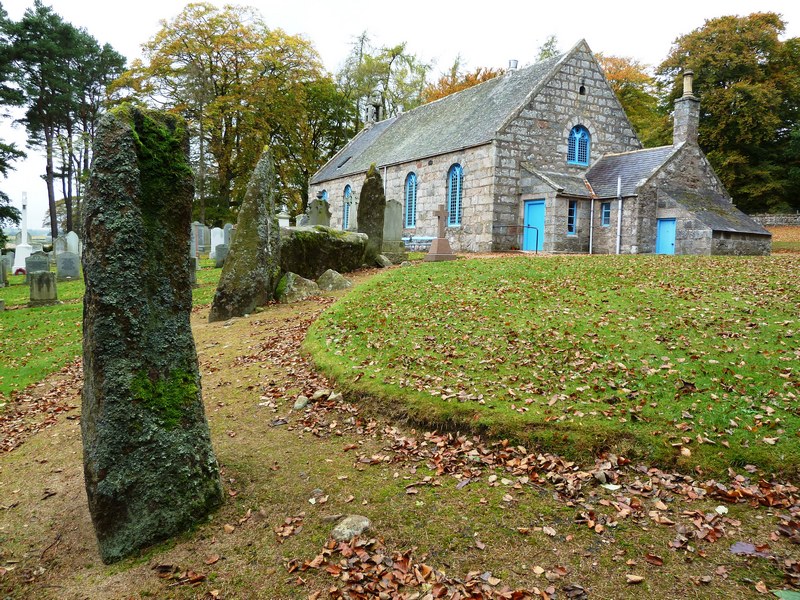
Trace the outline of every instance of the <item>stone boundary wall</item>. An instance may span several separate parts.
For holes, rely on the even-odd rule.
[[[767,213],[750,215],[751,218],[762,226],[800,226],[800,212],[792,214],[771,214]]]

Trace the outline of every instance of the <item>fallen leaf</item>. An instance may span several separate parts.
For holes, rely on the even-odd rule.
[[[203,562],[207,565],[212,565],[219,561],[221,556],[217,555],[213,555],[209,557]]]
[[[630,574],[626,574],[626,582],[629,584],[638,584],[643,582],[645,578],[642,576]]]

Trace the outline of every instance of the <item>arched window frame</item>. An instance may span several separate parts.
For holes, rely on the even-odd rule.
[[[591,141],[591,136],[587,128],[582,125],[577,125],[572,128],[569,135],[568,142],[567,163],[584,166],[588,166],[590,161]]]
[[[349,221],[351,204],[352,200],[352,190],[351,185],[347,184],[344,189],[343,196],[342,230],[347,230],[349,226]]]
[[[329,200],[329,196],[327,190],[325,190],[323,189],[321,193],[321,199],[326,202],[330,201]]]
[[[463,185],[463,169],[461,165],[457,163],[450,167],[447,178],[448,182],[447,188],[448,226],[460,226],[462,219]]]
[[[418,183],[416,174],[413,172],[409,172],[406,178],[405,187],[404,226],[406,228],[415,228],[416,226],[417,187]]]

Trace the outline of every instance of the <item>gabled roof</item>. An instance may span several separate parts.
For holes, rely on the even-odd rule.
[[[583,176],[537,170],[532,163],[525,161],[521,161],[520,166],[527,171],[538,178],[561,194],[568,196],[591,198],[592,194],[591,190]]]
[[[693,213],[694,217],[702,222],[714,231],[723,231],[767,235],[771,233],[738,209],[726,198],[710,190],[697,191],[679,187],[663,187],[658,190],[659,195],[666,195]]]
[[[378,167],[412,161],[489,143],[512,114],[526,104],[542,83],[548,80],[560,64],[586,42],[581,41],[569,52],[503,75],[378,123],[360,133],[312,177],[310,183],[314,184],[344,176],[367,171],[374,162]]]
[[[655,148],[645,149],[616,154],[607,154],[600,158],[585,174],[597,198],[612,198],[617,196],[618,177],[621,180],[621,195],[626,198],[638,194],[638,187],[657,171],[676,151],[676,146],[664,146]]]

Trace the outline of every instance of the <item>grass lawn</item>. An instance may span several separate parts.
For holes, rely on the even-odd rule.
[[[794,477],[800,467],[800,413],[798,403],[800,380],[800,255],[763,258],[716,257],[598,256],[522,257],[421,264],[412,268],[395,269],[376,277],[325,312],[311,328],[306,345],[320,368],[352,393],[376,397],[384,409],[430,426],[483,432],[579,458],[609,450],[654,464],[725,476],[728,468],[750,465]]]
[[[6,309],[0,313],[0,407],[15,391],[19,391],[31,384],[40,381],[81,355],[82,333],[82,300],[84,289],[83,281],[58,282],[57,287],[58,298],[61,304],[48,307],[28,308],[29,286],[25,284],[25,276],[10,276],[8,287],[0,288],[0,299],[4,300]],[[198,287],[193,291],[193,301],[195,305],[209,304],[212,299],[221,270],[212,268],[213,261],[201,260],[201,269],[197,274]]]

